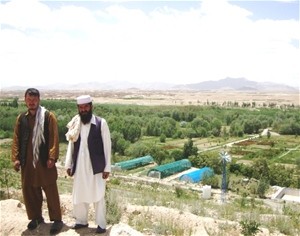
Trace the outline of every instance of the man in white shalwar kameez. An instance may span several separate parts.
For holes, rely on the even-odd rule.
[[[93,202],[95,210],[95,221],[98,226],[96,232],[97,233],[104,233],[106,230],[106,212],[105,197],[106,181],[111,171],[111,141],[109,128],[105,119],[96,116],[92,114],[92,98],[88,95],[84,95],[77,98],[77,103],[79,114],[74,117],[67,125],[69,129],[66,137],[69,142],[66,157],[65,167],[66,167],[68,175],[74,177],[73,188],[73,213],[76,220],[75,224],[73,228],[78,229],[88,227],[88,213],[89,205]]]

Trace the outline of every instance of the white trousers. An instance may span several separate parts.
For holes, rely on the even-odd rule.
[[[99,201],[94,203],[95,217],[95,221],[96,225],[99,225],[102,229],[106,229],[106,210],[105,199],[103,198]],[[81,203],[73,205],[73,214],[76,220],[76,224],[88,224],[88,219],[89,203]]]

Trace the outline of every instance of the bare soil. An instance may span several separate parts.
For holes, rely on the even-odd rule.
[[[109,104],[125,104],[148,105],[206,105],[217,104],[222,105],[229,102],[233,103],[237,102],[240,106],[244,103],[255,103],[257,108],[264,105],[276,104],[277,106],[284,105],[292,105],[299,106],[300,100],[299,92],[282,92],[278,91],[264,92],[251,92],[229,91],[178,91],[142,90],[133,89],[129,90],[99,90],[77,91],[73,90],[69,91],[64,90],[60,91],[57,90],[53,91],[41,91],[41,95],[42,99],[75,99],[78,95],[87,94],[91,95],[96,103]],[[24,96],[24,91],[19,91],[1,91],[0,98],[11,98],[18,97],[21,101]]]
[[[201,217],[188,212],[183,212],[175,209],[159,206],[140,206],[128,204],[124,213],[121,218],[121,222],[115,225],[109,225],[107,228],[107,232],[101,235],[122,236],[160,235],[152,232],[147,229],[144,229],[140,232],[132,228],[128,224],[133,214],[141,220],[146,220],[151,222],[159,227],[159,223],[163,220],[165,222],[171,222],[181,228],[188,228],[193,230],[189,235],[201,236],[216,235],[227,235],[236,236],[240,235],[240,228],[238,222],[221,220],[208,217]],[[28,230],[27,228],[28,220],[26,215],[26,211],[24,205],[20,201],[12,199],[0,201],[1,205],[1,225],[0,234],[1,236],[38,235],[49,235],[51,224],[48,217],[46,208],[44,205],[44,213],[45,223],[40,224],[36,230]],[[89,221],[89,227],[77,230],[71,229],[74,222],[71,211],[72,207],[71,200],[71,195],[60,195],[61,205],[64,210],[63,215],[64,226],[58,235],[68,235],[73,236],[80,235],[99,235],[95,233],[96,227],[95,223],[93,221]],[[256,235],[260,236],[265,235],[284,235],[277,232],[273,234],[266,229],[260,228],[261,231]],[[221,225],[231,228],[231,230],[227,229],[226,234],[220,234],[220,226]]]

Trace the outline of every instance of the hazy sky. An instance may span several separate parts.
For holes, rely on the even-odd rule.
[[[15,85],[34,86],[51,84],[59,82],[70,84],[92,81],[164,82],[178,84],[195,83],[210,80],[218,80],[227,77],[243,77],[250,80],[263,82],[268,81],[299,87],[300,66],[299,42],[300,38],[299,9],[299,1],[240,1],[212,0],[190,1],[72,1],[2,0],[0,7],[0,77],[1,83],[0,88]]]

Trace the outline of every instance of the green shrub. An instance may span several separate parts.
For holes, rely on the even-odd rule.
[[[240,221],[240,224],[242,228],[242,234],[246,236],[250,236],[254,235],[260,231],[259,228],[260,224],[253,220],[244,220]]]

